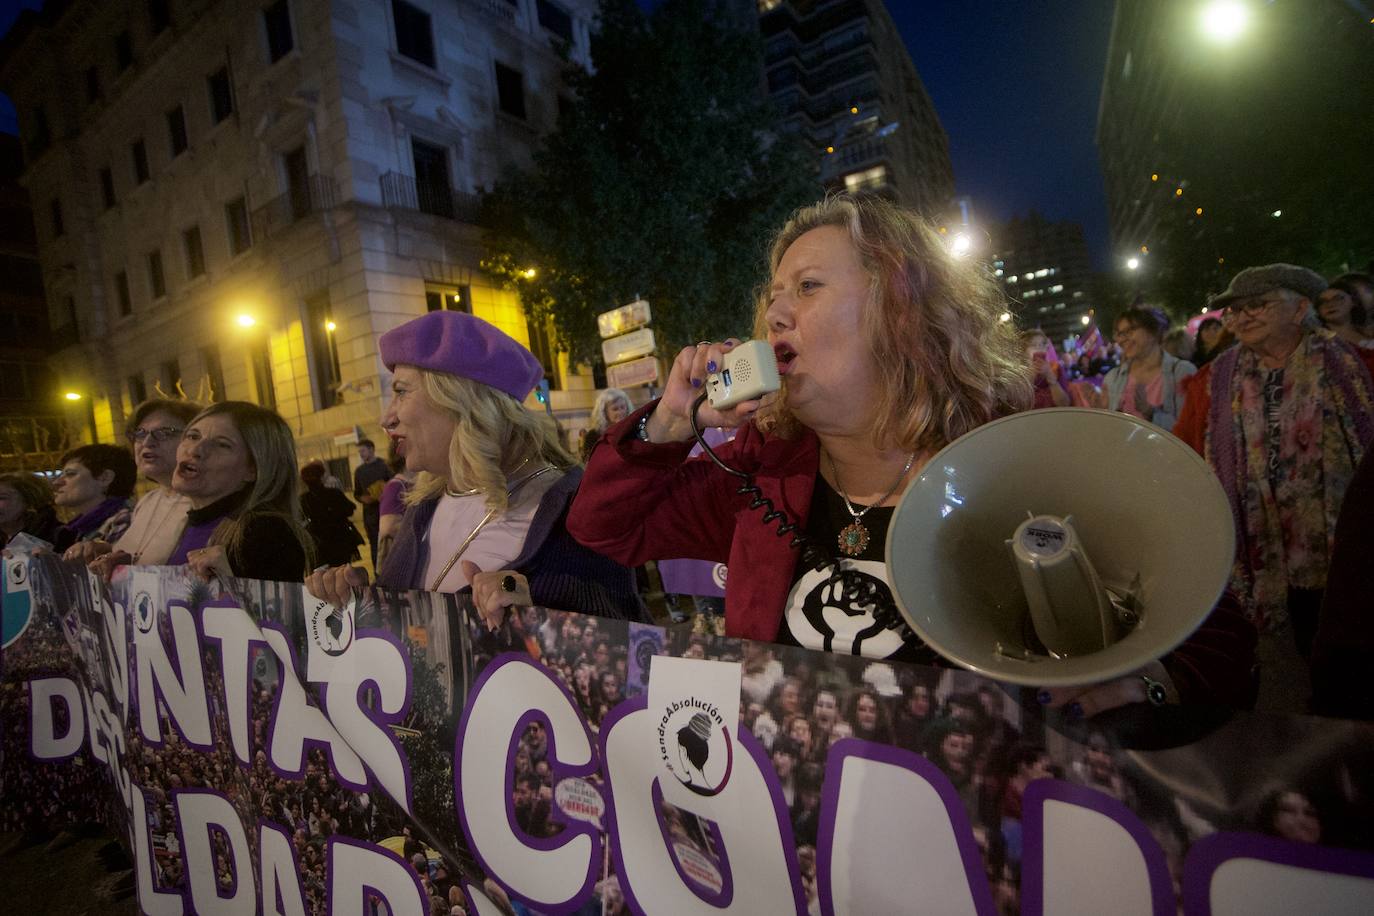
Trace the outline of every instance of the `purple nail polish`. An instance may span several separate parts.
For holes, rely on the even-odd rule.
[[[692,378],[691,383],[694,388],[700,388],[702,384],[701,380],[696,378]]]
[[[706,371],[709,373],[713,373],[717,371],[717,363],[713,360],[709,360],[706,366]]]
[[[1042,705],[1048,705],[1052,699],[1052,695],[1046,690],[1040,690],[1036,695],[1037,702]]]

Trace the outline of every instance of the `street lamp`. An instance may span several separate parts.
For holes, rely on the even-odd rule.
[[[1248,28],[1250,12],[1247,6],[1237,0],[1217,0],[1204,8],[1201,17],[1202,29],[1209,38],[1220,44],[1231,44]]]
[[[1080,321],[1082,325],[1086,326],[1090,324],[1091,320],[1089,316],[1085,314],[1081,316]]]
[[[250,328],[256,325],[256,319],[251,314],[243,313],[236,316],[236,323],[241,327],[246,328]]]
[[[951,249],[954,255],[958,256],[962,256],[970,251],[972,242],[969,236],[965,233],[960,233],[955,236],[951,242]]]
[[[1138,270],[1141,263],[1138,257],[1132,257],[1127,260],[1126,264],[1127,268],[1133,271]]]
[[[73,391],[69,391],[64,394],[64,398],[68,401],[76,402],[82,399],[82,395],[80,393]]]

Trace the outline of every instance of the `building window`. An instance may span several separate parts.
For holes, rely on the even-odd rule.
[[[50,144],[51,138],[49,123],[46,115],[46,111],[42,108],[34,108],[31,115],[27,149],[29,158],[34,158],[46,150]]]
[[[446,286],[426,284],[426,299],[427,311],[431,312],[445,310],[465,312],[471,314],[472,310],[470,285]]]
[[[224,401],[226,396],[222,362],[218,348],[214,345],[201,348],[201,357],[210,389],[205,400],[212,403]],[[196,392],[199,400],[200,392]]]
[[[150,34],[154,36],[158,35],[171,25],[171,19],[170,6],[167,0],[149,0],[148,7]]]
[[[146,386],[143,378],[140,374],[132,375],[127,378],[127,386],[131,404],[136,407],[138,405],[147,400],[147,395]]]
[[[844,179],[847,190],[853,192],[865,190],[882,188],[887,184],[886,167],[882,165],[878,165],[863,171],[847,174]]]
[[[523,87],[523,77],[521,72],[497,62],[495,68],[499,107],[502,112],[522,120],[526,118],[526,112]]]
[[[245,198],[241,196],[225,204],[225,214],[228,231],[229,244],[231,255],[236,256],[249,249],[252,245],[248,213]]]
[[[556,352],[547,322],[531,318],[527,318],[527,331],[530,343],[530,352],[537,358],[544,370],[544,376],[552,391],[560,388],[558,381]]]
[[[163,298],[166,294],[166,288],[162,257],[160,250],[155,250],[148,255],[148,270],[150,291],[154,300]]]
[[[161,363],[159,372],[162,391],[167,397],[174,397],[179,393],[178,389],[181,381],[181,372],[178,359],[172,358]]]
[[[432,68],[436,66],[430,14],[403,0],[392,0],[392,8],[397,40],[397,49],[400,54]]]
[[[54,238],[60,238],[65,234],[65,230],[61,202],[59,198],[53,198],[50,203],[51,222]]]
[[[268,341],[264,340],[253,347],[251,355],[253,376],[259,404],[269,409],[275,409],[277,405],[269,346]]]
[[[168,127],[171,155],[174,158],[186,150],[189,145],[183,106],[179,105],[165,113]]]
[[[204,255],[200,230],[198,226],[193,226],[182,233],[187,272],[188,278],[195,278],[203,275],[206,271]]]
[[[122,73],[133,65],[134,59],[132,37],[130,32],[126,30],[115,37],[115,55],[118,73]]]
[[[101,97],[102,91],[99,70],[96,66],[90,66],[85,72],[86,96],[88,103],[96,103]]]
[[[442,147],[412,138],[413,161],[415,169],[418,210],[435,215],[453,218],[453,208],[446,150]]]
[[[310,175],[306,148],[302,144],[283,155],[283,166],[286,180],[288,200],[290,205],[293,221],[301,219],[311,212]]]
[[[140,185],[148,181],[150,177],[150,173],[145,142],[140,138],[131,145],[131,151],[135,181],[135,185]]]
[[[263,10],[263,17],[268,43],[269,61],[274,63],[294,49],[294,43],[287,0],[278,0]]]
[[[341,380],[341,374],[335,336],[336,325],[332,318],[329,296],[324,292],[307,299],[307,338],[312,357],[312,376],[317,395],[318,409],[326,409],[340,402],[338,387]]]
[[[108,167],[100,169],[99,176],[103,206],[106,211],[116,206],[116,200],[113,176],[112,170]]]
[[[127,273],[121,270],[114,277],[116,295],[120,318],[132,315],[132,306]]]
[[[538,22],[541,26],[570,44],[573,40],[572,16],[560,6],[550,0],[537,0],[536,5]]]
[[[207,78],[207,83],[212,121],[215,125],[220,123],[233,114],[234,110],[232,94],[228,67],[220,68]]]

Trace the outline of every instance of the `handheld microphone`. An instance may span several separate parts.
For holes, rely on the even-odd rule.
[[[706,381],[706,393],[711,406],[717,410],[725,410],[742,402],[755,399],[780,388],[780,379],[774,354],[765,340],[751,340],[737,346],[723,356],[720,371],[708,375]]]

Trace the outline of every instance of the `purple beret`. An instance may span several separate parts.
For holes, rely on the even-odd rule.
[[[488,322],[466,313],[451,311],[435,311],[410,321],[382,335],[379,342],[380,354],[389,371],[402,364],[470,379],[500,390],[522,402],[544,376],[543,366],[524,346]]]

